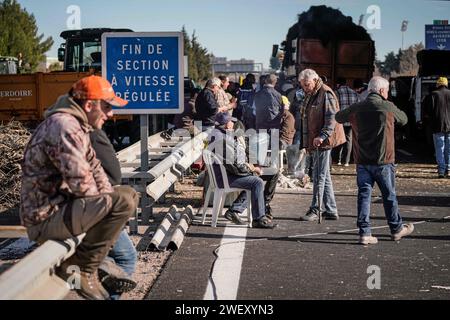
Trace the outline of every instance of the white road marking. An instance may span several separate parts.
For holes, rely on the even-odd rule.
[[[430,286],[433,288],[439,289],[450,290],[450,286]]]
[[[218,256],[211,274],[212,279],[209,279],[206,291],[204,295],[204,300],[236,300],[237,297],[246,242],[259,241],[264,241],[268,238],[252,240],[246,240],[248,230],[247,226],[240,226],[228,224],[225,230],[217,255]],[[289,236],[286,238],[295,238],[315,236],[322,236],[334,233],[341,233],[356,232],[360,229],[353,229],[349,230],[345,230],[332,232],[320,233],[304,234]],[[388,228],[387,224],[386,226],[371,227],[373,229],[379,229]],[[420,221],[412,224],[421,224],[427,221]]]
[[[238,291],[245,246],[245,242],[248,230],[247,226],[240,226],[229,224],[225,229],[220,248],[217,253],[218,257],[215,263],[212,273],[212,279],[208,280],[208,285],[204,296],[204,300],[236,300]]]

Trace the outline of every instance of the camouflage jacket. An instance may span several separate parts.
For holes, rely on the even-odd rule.
[[[66,95],[59,98],[55,105],[46,112],[44,122],[41,123],[32,136],[25,150],[22,166],[22,179],[20,217],[23,225],[27,227],[41,223],[51,216],[71,199],[83,197],[96,196],[100,194],[113,192],[112,187],[92,147],[89,134],[92,130],[85,113],[73,100]]]

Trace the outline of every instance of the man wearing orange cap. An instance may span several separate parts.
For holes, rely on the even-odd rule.
[[[22,182],[20,215],[22,223],[27,228],[29,239],[41,243],[47,240],[63,240],[86,233],[85,237],[72,256],[62,264],[58,272],[64,279],[72,275],[70,270],[79,270],[79,286],[77,290],[83,297],[96,300],[107,299],[109,295],[99,282],[97,275],[97,269],[116,240],[130,216],[135,212],[138,198],[136,192],[131,188],[126,186],[112,187],[92,147],[89,135],[93,129],[100,129],[105,121],[113,115],[112,106],[123,107],[128,102],[116,96],[113,89],[108,81],[98,76],[89,76],[75,83],[69,94],[59,97],[55,105],[46,112],[44,122],[38,126],[25,150],[22,166]]]
[[[437,89],[431,93],[431,99],[429,100],[429,104],[425,113],[429,119],[432,127],[433,137],[435,148],[436,161],[438,165],[438,178],[444,178],[449,175],[450,169],[450,91],[448,88],[448,79],[445,77],[440,77],[437,81],[436,85]]]

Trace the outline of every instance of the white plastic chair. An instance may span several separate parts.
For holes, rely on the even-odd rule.
[[[227,194],[229,193],[247,191],[247,199],[248,205],[247,210],[248,220],[248,224],[251,229],[252,225],[251,200],[251,191],[246,189],[236,188],[230,188],[226,171],[223,165],[217,156],[209,150],[204,150],[203,153],[204,160],[208,171],[210,182],[204,201],[202,221],[204,225],[206,221],[206,212],[208,207],[211,194],[214,189],[214,199],[212,213],[212,219],[211,226],[216,228],[219,215],[223,210]],[[214,162],[219,165],[221,174],[223,179],[223,188],[218,187],[217,181],[213,167]]]

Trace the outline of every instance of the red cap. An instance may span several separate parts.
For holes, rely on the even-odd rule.
[[[72,97],[77,99],[86,100],[103,100],[108,103],[116,107],[123,107],[129,103],[125,100],[117,96],[116,95],[109,81],[101,77],[92,75],[87,77],[83,78],[74,84],[72,88]]]

